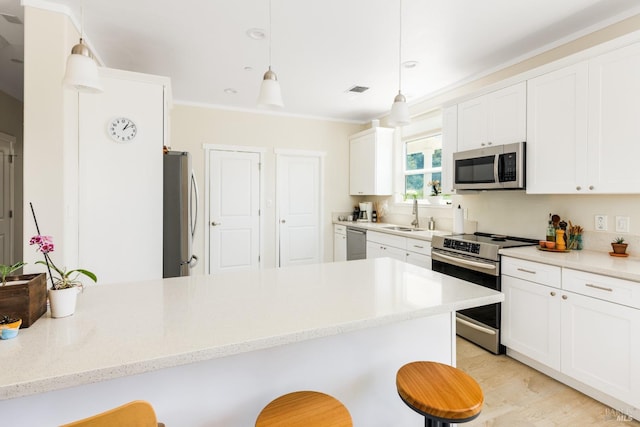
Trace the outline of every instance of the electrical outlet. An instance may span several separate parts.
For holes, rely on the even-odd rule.
[[[596,231],[606,231],[607,229],[607,216],[605,215],[595,215],[595,227],[594,227]]]
[[[630,228],[630,218],[626,216],[616,216],[615,219],[615,225],[616,223],[615,230],[616,232],[627,233],[629,232]]]

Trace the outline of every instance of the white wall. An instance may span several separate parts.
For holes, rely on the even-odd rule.
[[[58,247],[55,256],[56,262],[65,265],[72,265],[77,259],[77,185],[72,184],[77,180],[77,126],[73,125],[77,120],[77,94],[63,89],[61,82],[64,74],[66,59],[73,45],[77,42],[79,35],[66,16],[36,8],[25,7],[25,49],[24,138],[24,236],[23,240],[24,260],[30,264],[24,269],[28,272],[40,270],[32,264],[43,258],[28,245],[28,238],[37,233],[28,203],[33,202],[37,214],[41,233],[53,236]]]
[[[274,149],[289,149],[319,151],[325,152],[325,189],[324,212],[322,219],[324,230],[324,248],[323,261],[331,261],[333,257],[333,230],[331,222],[331,212],[349,210],[353,203],[349,193],[349,151],[348,136],[361,130],[363,125],[314,119],[289,117],[280,115],[222,110],[204,107],[174,104],[171,114],[171,146],[172,150],[189,151],[193,156],[193,163],[201,193],[204,189],[205,164],[203,144],[235,145],[261,147],[267,147],[264,166],[264,200],[273,200],[274,204],[266,209],[264,220],[264,241],[263,267],[275,267],[276,230],[275,177],[275,160]],[[194,243],[194,252],[201,258],[204,254],[204,227],[208,225],[204,222],[203,209],[199,209],[198,230]],[[203,273],[205,262],[203,259],[196,268],[196,273]],[[205,202],[205,195],[201,194],[201,201]]]

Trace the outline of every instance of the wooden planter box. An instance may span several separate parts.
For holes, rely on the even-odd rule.
[[[0,285],[0,316],[5,315],[16,318],[22,318],[22,323],[21,328],[26,328],[30,326],[47,311],[47,298],[46,275],[45,273],[36,274],[13,276],[7,277],[7,283],[4,287]],[[27,283],[11,284],[12,281],[23,281],[28,279]]]

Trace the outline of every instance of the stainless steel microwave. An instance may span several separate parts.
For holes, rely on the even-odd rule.
[[[525,169],[525,142],[509,144],[500,145],[454,153],[453,158],[453,188],[457,190],[478,190],[525,189]]]

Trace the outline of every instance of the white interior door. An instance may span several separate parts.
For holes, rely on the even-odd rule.
[[[279,266],[284,267],[294,265],[317,263],[321,261],[322,246],[321,241],[321,225],[320,221],[321,205],[322,165],[321,156],[316,155],[277,154],[277,190],[279,230]]]
[[[13,225],[12,221],[13,201],[13,184],[12,151],[12,144],[16,138],[0,133],[0,225],[0,263],[7,265],[13,264]]]
[[[260,260],[260,154],[253,152],[239,152],[211,150],[209,161],[209,249],[209,274],[227,271],[237,271],[258,268]]]

